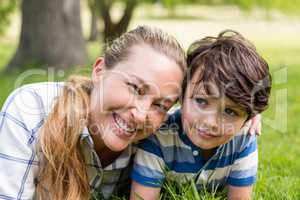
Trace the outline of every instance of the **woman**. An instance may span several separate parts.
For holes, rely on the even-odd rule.
[[[0,196],[9,199],[30,199],[34,198],[63,200],[88,199],[93,190],[100,187],[104,197],[109,198],[123,169],[128,165],[132,151],[131,143],[144,138],[161,124],[165,117],[167,110],[173,105],[180,95],[180,87],[186,66],[184,52],[175,39],[158,29],[142,26],[124,34],[113,42],[111,46],[105,52],[103,57],[98,59],[94,65],[91,80],[83,77],[73,76],[65,84],[53,83],[40,83],[23,86],[12,93],[2,108],[0,126],[0,151],[1,163],[0,178],[6,182],[0,185]]]

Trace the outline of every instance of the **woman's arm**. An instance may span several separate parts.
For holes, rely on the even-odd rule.
[[[39,120],[40,119],[35,97],[30,90],[24,90],[22,88],[15,91],[9,96],[4,104],[0,113],[0,178],[3,182],[0,186],[0,198],[7,199],[33,199],[35,192],[35,179],[38,169],[38,162],[35,150],[35,138],[36,140],[38,130],[41,124]]]
[[[250,124],[249,132],[247,132],[251,135],[254,135],[255,134],[259,136],[260,134],[261,136],[261,115],[259,114],[256,115],[248,121],[251,121],[249,122]]]

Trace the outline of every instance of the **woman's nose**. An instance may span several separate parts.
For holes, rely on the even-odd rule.
[[[132,114],[134,119],[136,123],[144,123],[146,121],[148,114],[149,111],[152,103],[150,99],[148,98],[144,98],[142,99],[136,100],[135,106],[133,110],[132,109]]]

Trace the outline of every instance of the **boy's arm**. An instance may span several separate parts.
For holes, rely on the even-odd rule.
[[[228,188],[228,192],[227,196],[228,200],[249,200],[251,199],[252,189],[252,185],[250,186],[240,187],[229,185]]]
[[[144,200],[157,200],[159,197],[161,188],[157,188],[145,186],[138,183],[134,181],[132,183],[131,189],[130,200],[139,200],[143,199]]]
[[[237,153],[235,160],[230,172],[229,176],[227,180],[228,189],[228,193],[227,195],[229,200],[250,200],[251,198],[253,184],[255,183],[256,179],[258,160],[257,142],[255,136],[249,136],[249,135],[245,138],[247,141],[247,145],[241,151]]]
[[[146,200],[154,200],[158,199],[160,192],[161,187],[165,178],[164,170],[165,164],[162,153],[160,144],[157,138],[153,134],[145,140],[139,142],[137,152],[135,156],[133,168],[131,175],[133,181],[131,191],[130,199],[133,200],[145,199]]]

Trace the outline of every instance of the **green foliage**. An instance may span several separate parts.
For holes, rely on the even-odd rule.
[[[159,1],[164,7],[169,8],[174,8],[179,5],[188,4],[208,4],[212,2],[213,1],[205,0],[161,0]]]
[[[179,185],[176,182],[170,181],[164,184],[160,198],[160,200],[191,200],[189,199],[198,200],[222,200],[226,198],[226,194],[223,192],[218,192],[216,188],[211,191],[208,191],[204,186],[199,189],[198,190],[194,181]]]
[[[208,0],[161,0],[157,2],[159,2],[165,7],[169,9],[170,9],[173,13],[176,7],[176,6],[186,4],[209,4],[213,5],[216,4],[235,5],[246,11],[250,11],[252,9],[256,7],[260,7],[265,9],[268,11],[274,9],[280,10],[281,11],[287,14],[299,14],[300,4],[300,0],[287,0],[289,1],[283,0],[212,0],[214,1]],[[146,2],[154,2],[154,0],[143,0]]]
[[[283,0],[250,0],[252,1],[246,0],[220,0],[221,3],[226,4],[230,4],[235,5],[239,7],[244,10],[248,11],[254,8],[255,7],[260,7],[265,9],[268,11],[274,9],[279,10],[287,14],[299,14],[300,4],[300,0],[287,0],[289,1]]]
[[[255,5],[255,1],[241,0],[224,0],[224,3],[227,4],[231,4],[239,6],[242,9],[248,11],[252,9]]]
[[[9,23],[9,17],[10,15],[14,10],[17,6],[17,0],[1,0],[0,3],[0,35],[3,34],[6,27]]]

